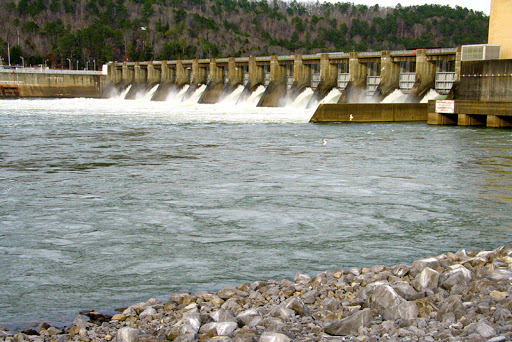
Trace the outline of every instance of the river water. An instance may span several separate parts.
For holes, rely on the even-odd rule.
[[[292,279],[297,272],[314,275],[328,269],[409,263],[416,259],[462,248],[471,250],[490,249],[512,242],[512,132],[507,130],[428,126],[424,124],[308,124],[313,111],[295,108],[257,108],[247,105],[202,105],[120,100],[63,99],[59,100],[5,100],[0,103],[0,325],[14,329],[46,322],[67,326],[80,310],[94,309],[107,312],[153,297],[165,300],[173,290],[217,290],[223,286],[268,279]]]

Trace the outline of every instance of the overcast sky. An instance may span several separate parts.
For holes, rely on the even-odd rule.
[[[488,15],[490,14],[491,0],[455,0],[437,1],[415,0],[404,0],[400,1],[394,0],[340,0],[332,1],[334,0],[329,0],[329,2],[352,2],[356,4],[362,4],[372,6],[378,3],[381,7],[395,7],[399,3],[404,7],[408,6],[428,4],[433,4],[448,5],[452,7],[458,6],[462,7],[466,7],[477,11],[481,11]]]

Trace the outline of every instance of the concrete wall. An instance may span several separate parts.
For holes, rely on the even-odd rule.
[[[454,98],[461,100],[498,101],[511,101],[512,97],[512,60],[494,60],[490,61],[476,61],[462,62],[461,67],[460,80],[454,90]]]
[[[26,70],[23,72],[17,72],[15,70],[7,72],[0,72],[0,86],[14,87],[18,87],[19,97],[62,97],[66,98],[83,97],[99,98],[104,96],[104,86],[106,82],[106,76],[96,73],[90,73],[86,74],[78,72],[64,71],[66,72],[53,71],[53,73],[45,73],[41,70],[32,72]]]
[[[427,121],[428,111],[428,104],[408,103],[410,104],[320,104],[310,121],[318,123],[339,122],[404,122]]]
[[[492,0],[490,21],[488,43],[501,45],[501,59],[512,59],[512,0]]]

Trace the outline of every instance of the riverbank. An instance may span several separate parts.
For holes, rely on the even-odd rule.
[[[69,328],[63,329],[43,324],[39,331],[27,331],[16,334],[0,330],[0,341],[154,341],[270,341],[486,341],[512,341],[512,244],[490,251],[474,252],[465,250],[417,260],[410,265],[397,265],[390,267],[376,265],[370,268],[351,268],[324,272],[314,277],[298,273],[294,280],[260,281],[224,288],[217,292],[173,293],[167,303],[152,299],[121,310],[119,314],[111,316],[92,311],[80,314]]]

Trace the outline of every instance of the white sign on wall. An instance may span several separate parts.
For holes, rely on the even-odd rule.
[[[437,101],[436,102],[436,113],[452,114],[455,113],[455,101],[451,100],[439,100]]]

